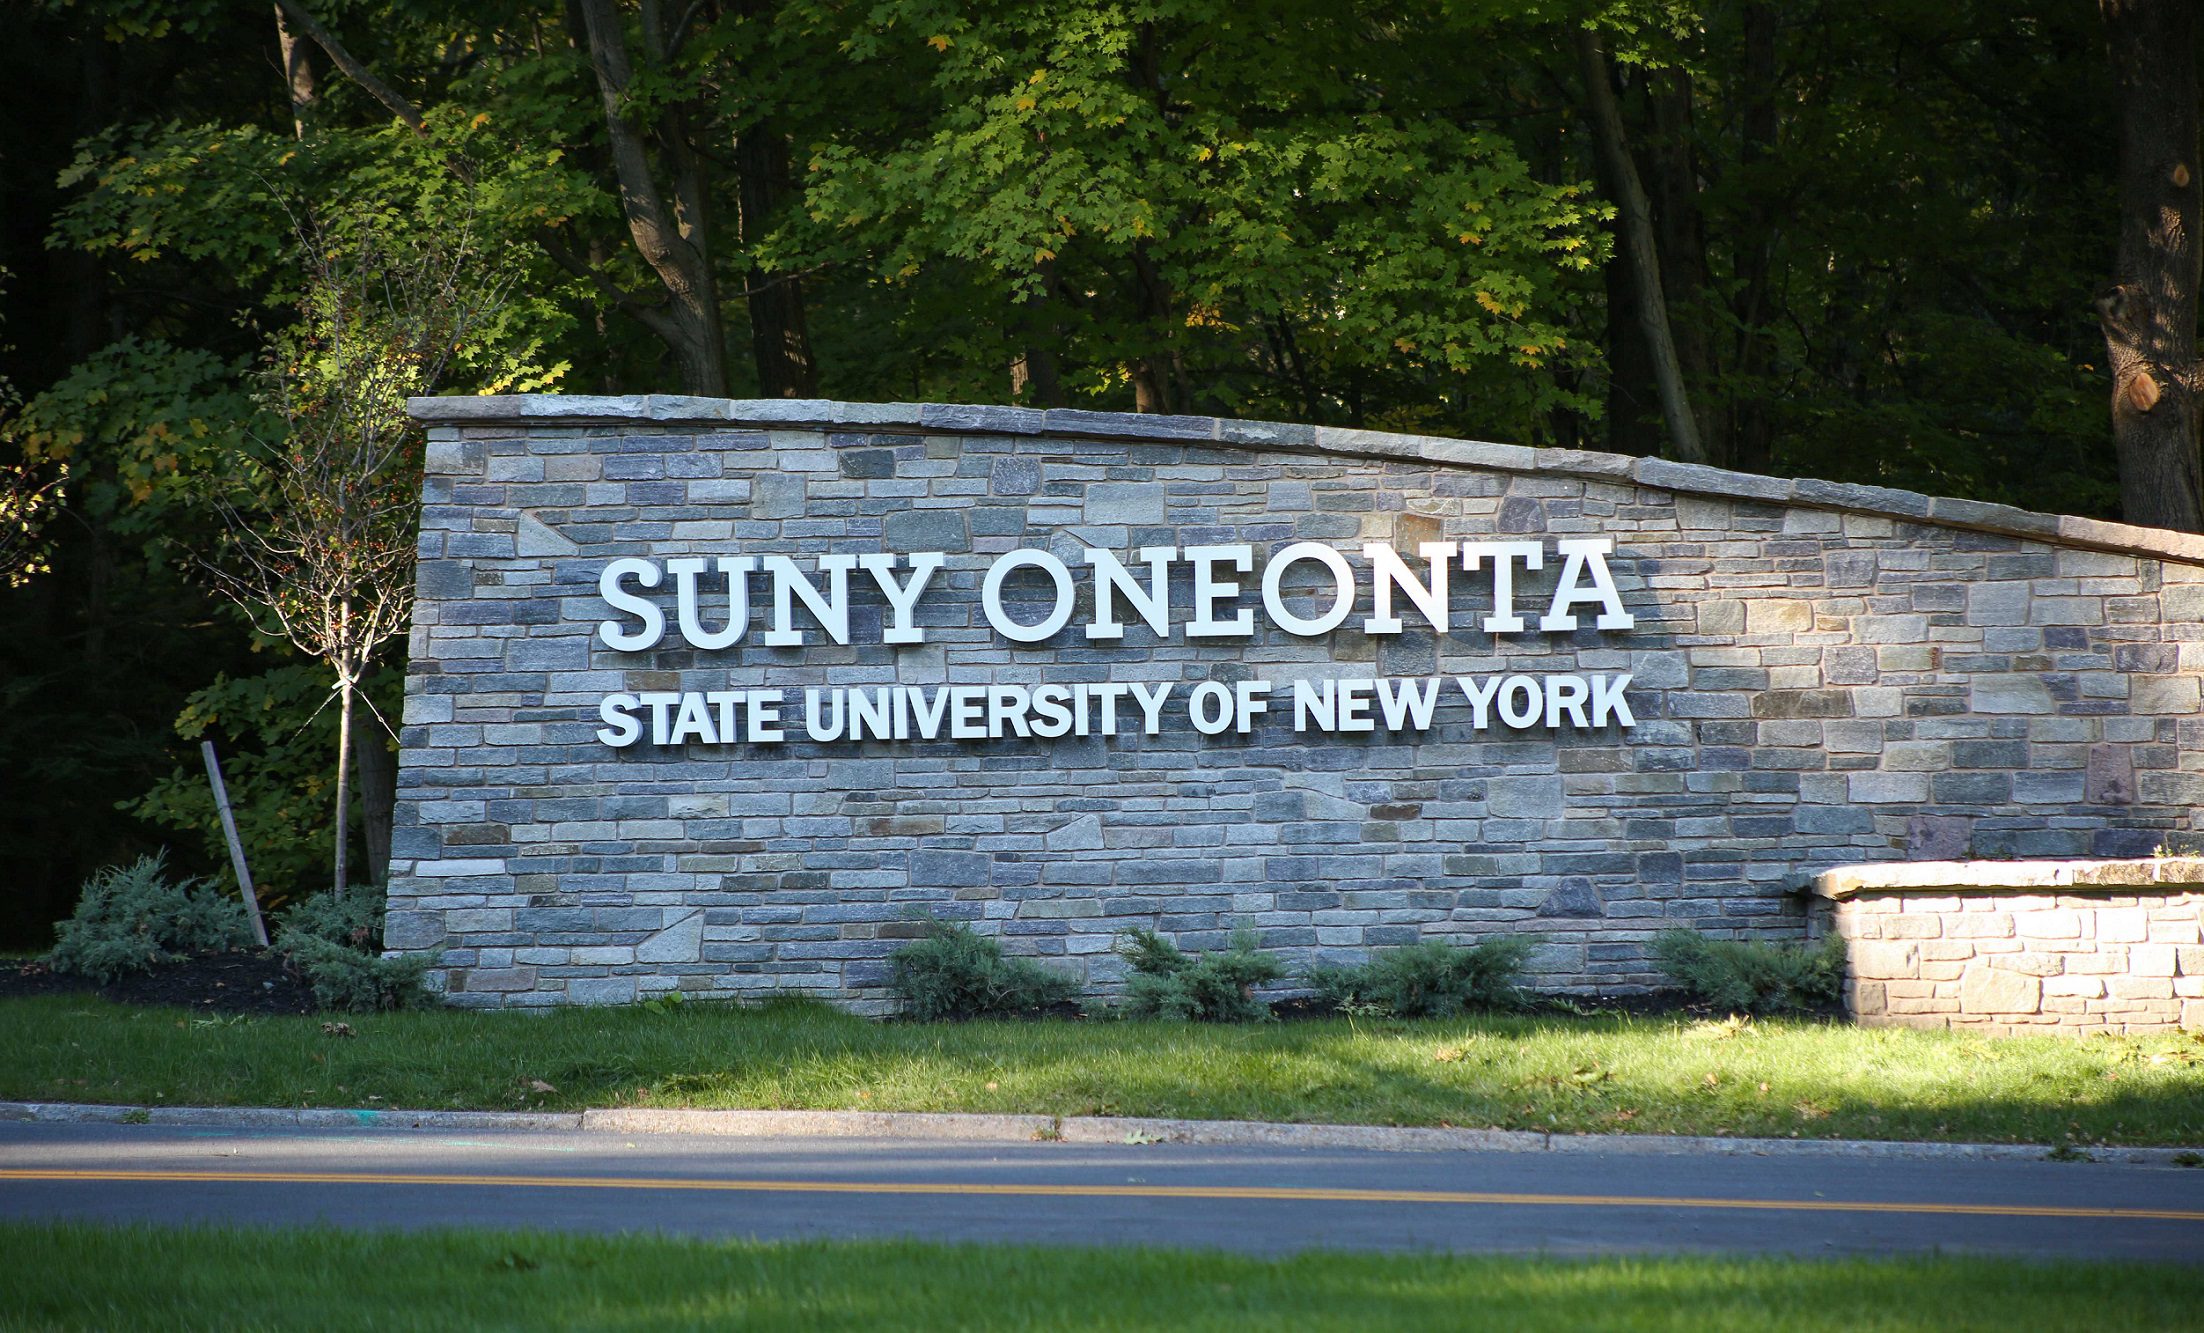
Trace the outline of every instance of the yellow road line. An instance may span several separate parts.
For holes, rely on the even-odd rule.
[[[1743,1199],[1690,1196],[1590,1195],[1470,1191],[1424,1191],[1305,1187],[862,1181],[505,1175],[488,1174],[0,1168],[0,1181],[291,1184],[314,1185],[434,1185],[493,1188],[607,1189],[768,1193],[1075,1198],[1125,1198],[1617,1208],[1642,1208],[1917,1214],[2031,1218],[2204,1221],[2204,1210],[2037,1205],[1802,1199]]]

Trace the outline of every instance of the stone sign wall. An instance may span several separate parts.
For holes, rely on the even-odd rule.
[[[1535,981],[1551,988],[1624,989],[1653,983],[1645,943],[1668,925],[1797,939],[1806,877],[1834,865],[1905,858],[2141,856],[2204,829],[2204,538],[1855,486],[1755,477],[1652,460],[1291,425],[1022,409],[682,399],[521,397],[417,400],[431,440],[394,845],[389,947],[443,952],[436,977],[455,1003],[525,1005],[802,990],[877,1009],[889,951],[929,915],[964,920],[1108,988],[1121,976],[1111,941],[1135,925],[1205,948],[1241,922],[1302,963],[1416,940],[1536,932]]]
[[[1835,868],[1814,878],[1810,932],[1845,938],[1850,975],[1845,996],[1847,1011],[1862,1025],[1969,1029],[1996,1034],[2141,1032],[2204,1028],[2204,859],[2175,857],[2109,861],[1916,863]]]

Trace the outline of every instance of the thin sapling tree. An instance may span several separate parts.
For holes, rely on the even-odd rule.
[[[333,884],[337,896],[346,892],[352,734],[361,682],[379,648],[408,627],[413,606],[423,433],[405,412],[408,397],[434,392],[471,340],[490,332],[511,288],[509,267],[482,251],[470,226],[424,236],[399,236],[376,220],[338,228],[310,218],[297,227],[303,276],[298,324],[273,342],[268,359],[268,419],[279,428],[259,431],[239,481],[213,498],[226,532],[221,549],[201,564],[216,587],[247,613],[258,629],[327,665],[339,710]]]

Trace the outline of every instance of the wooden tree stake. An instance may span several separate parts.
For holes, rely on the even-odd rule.
[[[219,815],[242,896],[247,907],[255,941],[261,948],[267,948],[269,941],[242,845],[230,806],[214,746],[211,740],[202,740],[202,751]]]

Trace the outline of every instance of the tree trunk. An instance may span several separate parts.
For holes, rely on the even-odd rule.
[[[613,136],[620,197],[636,246],[660,278],[665,299],[651,302],[625,291],[603,272],[598,258],[586,263],[572,252],[556,228],[538,227],[529,236],[549,258],[575,277],[584,280],[664,342],[677,363],[685,391],[718,397],[726,392],[724,349],[717,307],[716,285],[701,255],[692,253],[685,268],[680,253],[666,249],[666,238],[679,238],[679,226],[666,210],[647,169],[647,158],[631,128],[622,121],[627,133]],[[279,11],[317,44],[337,69],[415,132],[427,137],[426,121],[417,107],[379,79],[297,0],[275,0]],[[623,35],[616,20],[607,19],[611,40],[621,43],[614,57],[623,79],[618,94],[604,91],[602,70],[599,85],[609,107],[624,103],[627,66]],[[579,25],[574,40],[597,53],[580,3],[569,5],[570,20]],[[446,159],[454,175],[472,185],[475,176],[463,159]],[[631,198],[628,171],[640,164],[639,195]],[[701,296],[692,289],[698,279],[704,284]],[[646,230],[653,246],[644,245]]]
[[[1664,443],[1653,358],[1648,348],[1636,293],[1636,281],[1624,246],[1618,244],[1615,258],[1601,268],[1605,300],[1605,363],[1607,375],[1603,447],[1609,451],[1635,456],[1659,455]],[[1618,198],[1622,189],[1607,170],[1605,159],[1595,156],[1595,183],[1603,198]]]
[[[1743,233],[1736,243],[1736,282],[1730,310],[1736,333],[1730,375],[1726,465],[1763,473],[1773,467],[1772,426],[1764,380],[1772,359],[1766,328],[1770,301],[1774,219],[1756,169],[1775,152],[1778,132],[1777,85],[1779,74],[1776,15],[1770,3],[1747,3],[1741,14],[1743,44],[1740,166],[1745,175],[1749,201]]]
[[[2199,382],[2196,341],[2200,263],[2199,121],[2194,0],[2101,0],[2120,120],[2119,185],[2121,218],[2114,283],[2096,299],[2114,383],[2111,410],[2124,516],[2131,523],[2204,532],[2204,458],[2199,451]]]
[[[295,138],[305,139],[308,113],[318,98],[309,46],[291,33],[282,7],[278,4],[274,9],[279,45],[279,52],[293,117]]]
[[[1707,242],[1700,201],[1699,164],[1695,149],[1692,81],[1685,69],[1673,68],[1645,72],[1644,79],[1648,125],[1647,180],[1663,296],[1670,315],[1680,372],[1686,387],[1710,385],[1716,369],[1704,322],[1694,316],[1709,281]],[[1728,453],[1720,426],[1701,401],[1693,419],[1709,461],[1726,464]]]
[[[333,887],[335,895],[340,899],[345,896],[347,885],[347,851],[350,795],[348,779],[351,762],[351,736],[354,684],[348,677],[340,676],[340,727],[337,772],[333,872]]]
[[[1622,254],[1617,257],[1629,266],[1639,318],[1651,358],[1672,458],[1702,464],[1707,458],[1689,402],[1661,284],[1660,263],[1648,199],[1625,142],[1621,116],[1611,83],[1607,57],[1598,34],[1581,28],[1576,33],[1577,52],[1586,94],[1588,118],[1596,149],[1610,177],[1617,182]]]
[[[1174,295],[1164,274],[1155,262],[1146,241],[1136,242],[1131,252],[1136,305],[1142,334],[1154,333],[1166,339],[1174,335],[1173,323],[1183,324],[1183,315],[1174,320]],[[1138,414],[1166,414],[1180,411],[1180,404],[1173,394],[1174,382],[1167,351],[1161,351],[1132,359],[1129,369]]]
[[[801,280],[793,274],[774,275],[753,264],[746,274],[746,300],[754,361],[762,393],[768,397],[804,398],[817,396],[818,383]],[[745,247],[755,246],[768,233],[787,173],[787,144],[768,124],[759,124],[738,137],[736,145],[740,238]]]
[[[666,287],[668,326],[664,333],[676,357],[684,393],[722,397],[728,392],[723,335],[714,276],[701,248],[701,238],[684,237],[680,222],[653,174],[643,130],[627,114],[632,71],[625,30],[611,0],[580,0],[592,68],[596,76],[621,207],[636,249]]]
[[[366,848],[368,881],[378,887],[386,887],[391,847],[396,781],[395,760],[378,729],[371,726],[362,742],[356,746],[356,772],[359,785],[364,839]]]

